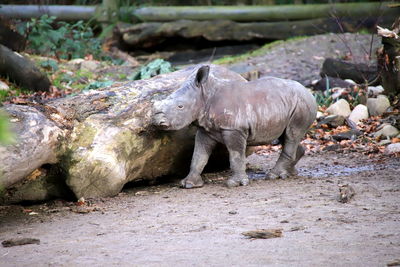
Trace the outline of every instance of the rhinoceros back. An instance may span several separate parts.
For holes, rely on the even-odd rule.
[[[209,99],[206,108],[205,123],[201,123],[207,128],[240,130],[247,131],[249,135],[248,143],[265,143],[277,138],[283,133],[289,123],[296,117],[298,123],[300,128],[308,128],[315,119],[317,108],[314,98],[306,88],[296,81],[288,80],[272,77],[266,77],[250,82],[236,83],[231,83],[227,86],[222,87],[217,89],[214,96]]]

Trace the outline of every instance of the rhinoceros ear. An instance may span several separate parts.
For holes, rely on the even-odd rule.
[[[195,80],[196,86],[200,86],[200,85],[205,83],[208,78],[210,67],[207,65],[206,65],[199,68],[197,73],[196,76]]]

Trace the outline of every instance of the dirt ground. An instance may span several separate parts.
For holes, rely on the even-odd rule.
[[[260,180],[268,169],[272,167],[277,157],[277,152],[250,155],[249,160],[249,174],[253,179],[249,186],[230,189],[224,187],[223,181],[228,176],[226,172],[205,175],[207,183],[203,188],[190,190],[179,189],[176,185],[178,180],[160,185],[127,188],[118,196],[114,198],[86,200],[85,206],[78,206],[74,203],[58,200],[39,205],[27,206],[0,206],[0,241],[14,238],[27,237],[40,239],[40,243],[13,247],[0,247],[0,266],[214,266],[384,266],[400,257],[400,158],[382,156],[371,159],[358,153],[325,152],[321,154],[308,154],[298,164],[300,172],[298,177],[281,180]],[[250,239],[242,235],[243,232],[258,229],[282,229],[283,237],[270,239]],[[338,202],[339,185],[349,184],[355,191],[355,196],[347,203]]]
[[[129,187],[115,198],[89,199],[81,207],[74,202],[56,200],[38,205],[26,205],[0,206],[0,242],[14,238],[40,238],[40,244],[6,247],[0,246],[0,266],[203,266],[384,266],[400,259],[400,158],[376,154],[371,159],[359,152],[324,151],[314,154],[309,152],[299,163],[300,176],[283,180],[261,180],[277,160],[278,152],[255,154],[249,157],[249,175],[253,180],[249,186],[229,189],[222,184],[230,173],[224,172],[205,175],[206,185],[201,189],[185,190],[177,187],[179,176],[174,181],[158,185]],[[239,68],[256,68],[262,76],[271,75],[298,80],[306,84],[319,77],[319,71],[324,58],[329,56],[342,57],[352,50],[355,61],[362,61],[371,44],[371,36],[347,35],[343,36],[325,35],[275,48],[265,55],[245,60]],[[250,239],[241,233],[259,229],[282,229],[282,237],[270,239]],[[355,190],[355,196],[347,203],[338,202],[339,186],[348,184]]]

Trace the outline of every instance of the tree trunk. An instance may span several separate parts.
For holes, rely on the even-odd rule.
[[[398,18],[392,27],[393,31],[389,31],[385,34],[383,31],[379,32],[378,30],[378,34],[382,36],[382,41],[383,47],[378,50],[378,68],[381,75],[382,81],[382,85],[385,89],[385,93],[389,95],[400,95],[400,34],[400,18]]]
[[[2,185],[8,189],[5,199],[13,199],[12,185],[28,177],[41,175],[28,175],[45,164],[53,164],[49,171],[53,177],[43,177],[43,179],[54,179],[54,173],[58,175],[58,182],[67,184],[77,198],[84,197],[101,197],[117,195],[127,182],[144,179],[154,179],[163,175],[179,174],[182,178],[189,168],[194,142],[195,127],[190,127],[177,131],[170,132],[156,131],[151,125],[152,117],[151,110],[154,101],[162,99],[179,87],[194,69],[193,67],[176,72],[158,76],[148,80],[140,80],[71,97],[52,101],[45,106],[39,105],[24,106],[16,105],[8,105],[4,108],[12,117],[12,121],[18,139],[17,144],[10,146],[0,146],[0,157],[2,175],[0,179]],[[244,80],[239,74],[231,72],[227,78],[234,81]],[[222,67],[213,65],[212,71],[218,73]],[[43,169],[50,169],[47,165]]]
[[[51,84],[47,76],[40,72],[33,62],[19,54],[15,52],[0,44],[0,76],[7,78],[16,83],[27,89],[35,91],[48,91]]]
[[[163,23],[144,23],[132,25],[133,24],[119,23],[114,31],[122,37],[123,42],[131,46],[135,49],[156,47],[169,38],[186,38],[190,39],[203,38],[209,41],[245,41],[268,40],[274,39],[278,40],[296,36],[306,36],[319,34],[329,32],[337,33],[358,31],[360,26],[371,29],[375,27],[376,20],[372,18],[360,20],[352,18],[342,19],[340,27],[335,19],[320,19],[292,22],[268,22],[238,23],[231,21],[224,20],[212,21],[201,21],[185,20]],[[380,19],[389,20],[386,17]]]
[[[24,50],[26,45],[26,39],[21,35],[15,31],[11,29],[7,23],[5,23],[0,17],[0,44],[4,45],[5,46],[14,51],[15,51],[19,52]]]

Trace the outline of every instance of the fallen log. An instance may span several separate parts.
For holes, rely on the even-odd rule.
[[[285,39],[296,36],[307,36],[330,32],[335,33],[359,31],[361,26],[370,29],[374,29],[377,20],[381,22],[388,21],[386,16],[381,18],[358,19],[356,18],[340,18],[340,26],[336,19],[331,18],[327,19],[319,19],[299,21],[293,22],[289,21],[281,22],[267,22],[239,23],[232,21],[225,20],[209,21],[204,21],[182,20],[164,23],[156,22],[135,24],[119,23],[114,30],[117,35],[122,39],[124,45],[130,46],[134,49],[145,48],[151,48],[160,45],[169,38],[176,38],[197,39],[202,38],[209,41],[246,41],[269,40],[278,40]]]
[[[390,2],[374,2],[370,3],[346,3],[324,4],[291,5],[263,6],[169,6],[147,7],[120,7],[120,17],[147,22],[162,21],[173,21],[182,19],[193,20],[228,20],[245,22],[252,21],[274,21],[303,20],[329,17],[333,14],[340,16],[357,17],[376,16],[393,16],[399,12],[394,8],[389,8]],[[22,19],[38,18],[43,15],[55,16],[60,20],[89,20],[95,18],[95,15],[103,16],[101,6],[48,5],[0,5],[0,16]]]
[[[392,30],[383,29],[378,27],[378,35],[382,36],[382,41],[383,47],[378,50],[378,68],[382,78],[382,85],[385,89],[385,93],[389,95],[399,95],[400,93],[400,31],[400,18],[398,18],[392,26]]]
[[[343,79],[350,79],[357,83],[367,83],[373,85],[371,82],[376,82],[378,74],[377,67],[374,65],[369,65],[362,63],[353,63],[342,60],[330,58],[326,58],[324,62],[320,73],[321,77],[327,77],[325,76]]]
[[[21,55],[0,44],[0,76],[11,79],[9,80],[20,85],[24,88],[35,91],[48,91],[51,84],[47,76],[40,72],[33,62]]]
[[[186,174],[190,163],[194,142],[195,127],[190,127],[174,132],[155,132],[151,125],[152,118],[151,109],[154,101],[162,99],[179,87],[193,71],[195,67],[186,69],[148,79],[121,84],[95,91],[91,91],[72,97],[51,101],[44,105],[5,105],[5,111],[9,113],[18,142],[10,146],[0,146],[0,158],[1,166],[0,187],[8,188],[3,201],[16,201],[13,187],[17,182],[26,181],[24,177],[41,176],[28,174],[45,165],[52,177],[44,175],[41,179],[48,181],[54,178],[54,173],[58,174],[56,180],[67,185],[76,198],[99,197],[112,196],[118,194],[124,185],[131,181],[151,179],[170,174]],[[239,74],[229,72],[230,80],[244,80]],[[219,66],[212,66],[212,73],[218,73],[224,69]]]

